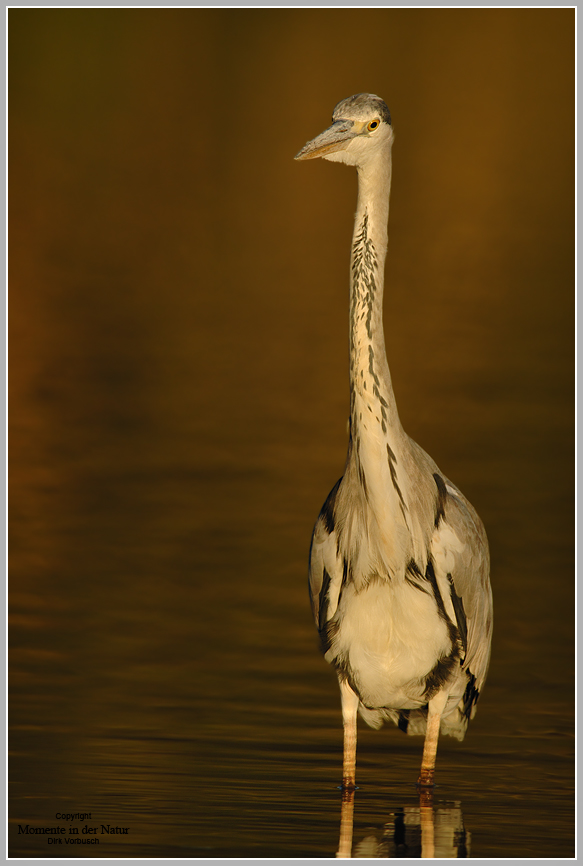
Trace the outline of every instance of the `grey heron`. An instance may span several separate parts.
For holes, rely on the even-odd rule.
[[[315,523],[310,549],[309,580],[312,608],[325,659],[335,667],[340,685],[344,738],[343,789],[354,790],[358,712],[373,729],[390,720],[407,733],[425,735],[418,786],[426,790],[433,786],[439,732],[462,740],[487,675],[492,631],[492,598],[489,575],[489,550],[484,526],[471,504],[421,447],[404,432],[397,409],[385,349],[382,310],[394,133],[387,104],[377,95],[359,93],[336,104],[331,126],[304,146],[295,158],[302,161],[319,157],[357,167],[358,197],[351,253],[349,317],[350,403],[349,442],[344,474],[331,491]]]

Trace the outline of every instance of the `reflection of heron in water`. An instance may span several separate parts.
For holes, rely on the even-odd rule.
[[[385,352],[382,309],[393,135],[389,110],[379,96],[358,94],[339,103],[334,110],[332,125],[298,152],[297,159],[324,158],[357,166],[359,190],[351,259],[350,306],[350,438],[345,473],[330,494],[315,524],[310,555],[310,587],[313,610],[326,660],[335,666],[340,684],[344,730],[343,786],[347,791],[355,786],[357,710],[371,727],[379,727],[387,718],[409,733],[426,734],[419,783],[423,787],[432,786],[439,731],[462,740],[486,676],[490,652],[492,613],[487,537],[479,517],[460,491],[443,474],[430,457],[404,433],[399,418]],[[411,334],[411,351],[420,351],[415,334]]]
[[[464,828],[462,811],[459,803],[437,803],[434,807],[431,802],[417,806],[405,806],[394,811],[383,827],[365,831],[365,837],[353,843],[353,821],[354,791],[345,791],[343,795],[342,815],[339,845],[337,853],[337,858],[455,858],[468,857],[470,852],[470,834]]]

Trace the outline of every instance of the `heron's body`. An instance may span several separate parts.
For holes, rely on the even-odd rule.
[[[312,606],[325,657],[337,670],[341,689],[345,737],[344,786],[354,787],[357,709],[371,726],[378,727],[388,718],[410,733],[426,733],[420,784],[431,785],[439,730],[462,740],[486,675],[490,651],[492,616],[488,545],[483,525],[471,505],[422,449],[405,434],[399,419],[385,351],[382,311],[393,135],[388,108],[379,97],[361,93],[336,105],[333,125],[301,150],[297,159],[321,157],[357,166],[359,189],[351,258],[350,311],[350,437],[345,473],[331,492],[315,524],[310,554],[310,587]]]

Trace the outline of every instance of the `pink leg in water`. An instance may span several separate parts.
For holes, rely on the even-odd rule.
[[[441,692],[429,701],[428,708],[428,712],[427,727],[424,745],[420,775],[417,784],[422,787],[431,787],[434,783],[434,777],[437,748],[439,736],[441,716],[445,707],[448,696],[446,692]]]
[[[357,743],[357,714],[359,699],[347,682],[339,680],[340,687],[344,736],[343,778],[342,785],[344,789],[355,789],[355,782],[356,749]]]

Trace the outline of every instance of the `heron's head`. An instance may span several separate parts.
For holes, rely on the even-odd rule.
[[[338,103],[334,109],[332,125],[318,136],[307,143],[294,158],[300,160],[322,157],[327,160],[344,162],[350,165],[363,166],[377,155],[379,151],[390,147],[393,139],[393,133],[389,109],[381,98],[373,94],[360,93],[345,99]]]

